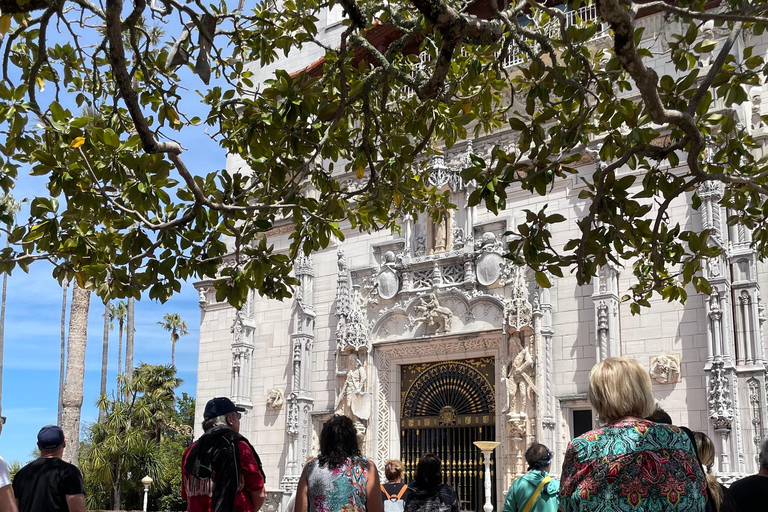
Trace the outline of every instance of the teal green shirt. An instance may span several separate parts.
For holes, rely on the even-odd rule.
[[[503,508],[503,512],[522,512],[541,481],[548,474],[540,470],[531,470],[526,474],[516,479],[512,484],[507,494],[506,500]],[[560,484],[557,479],[552,478],[544,487],[541,493],[537,499],[530,512],[557,512],[559,503],[559,492]]]

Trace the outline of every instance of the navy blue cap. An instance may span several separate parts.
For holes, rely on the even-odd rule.
[[[204,413],[204,419],[207,420],[236,411],[244,413],[245,409],[241,407],[236,407],[234,403],[227,397],[216,397],[207,402]]]
[[[65,439],[64,434],[61,428],[55,425],[47,425],[40,429],[37,437],[38,441],[38,447],[41,449],[53,449],[62,445]]]

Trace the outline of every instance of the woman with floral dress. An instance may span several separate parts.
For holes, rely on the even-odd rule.
[[[637,361],[627,358],[608,358],[594,366],[589,377],[588,397],[604,425],[573,440],[566,450],[561,476],[560,511],[599,512],[705,512],[707,498],[707,485],[704,473],[688,436],[678,427],[641,419],[653,413],[655,405],[649,375]]]
[[[336,415],[327,422],[319,436],[320,452],[319,456],[308,461],[303,470],[297,489],[294,512],[383,512],[378,473],[374,463],[361,455],[358,444],[356,428],[348,416]]]

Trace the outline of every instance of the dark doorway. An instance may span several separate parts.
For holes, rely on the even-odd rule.
[[[475,441],[495,441],[494,357],[472,359],[408,365],[402,367],[401,454],[406,480],[414,478],[419,458],[426,452],[435,453],[442,461],[443,481],[456,489],[462,510],[480,512],[485,501],[484,492],[484,468],[481,451],[471,443]],[[492,483],[492,495],[494,502],[496,497],[495,474],[495,456],[491,461]]]

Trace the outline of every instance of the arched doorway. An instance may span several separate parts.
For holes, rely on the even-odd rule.
[[[401,458],[404,464],[405,478],[409,480],[414,477],[419,458],[424,453],[433,452],[443,461],[443,481],[456,489],[462,510],[480,512],[484,503],[483,467],[482,454],[472,443],[476,441],[495,441],[495,416],[494,357],[479,358],[407,365],[401,367],[402,408],[401,413]],[[496,497],[495,480],[495,460],[492,460],[492,496]]]

